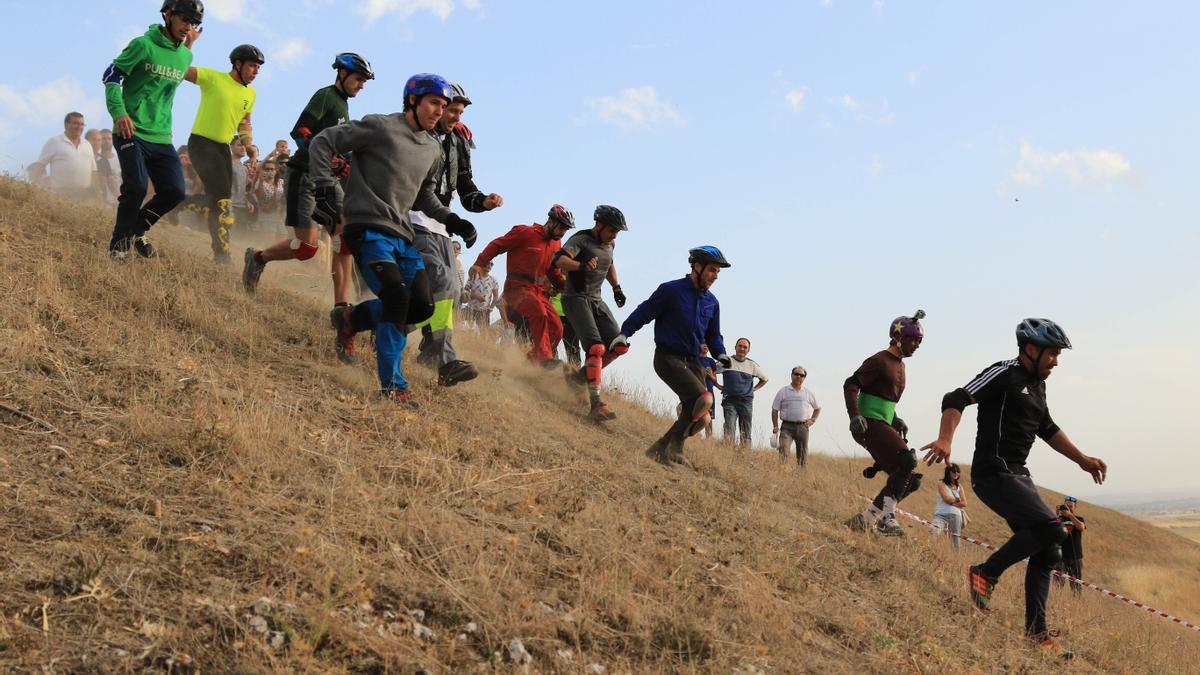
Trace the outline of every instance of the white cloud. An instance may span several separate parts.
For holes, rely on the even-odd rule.
[[[310,54],[312,51],[311,45],[304,38],[292,38],[280,46],[272,50],[271,60],[279,65],[283,70],[295,64]]]
[[[63,77],[30,89],[0,83],[0,138],[9,137],[17,132],[46,131],[51,133],[62,130],[61,121],[67,112],[77,111],[83,114],[89,127],[109,127],[110,122],[101,96],[87,94],[77,79],[70,77]],[[97,88],[88,88],[93,92]]]
[[[868,167],[870,172],[874,175],[878,175],[884,170],[884,166],[879,156],[876,153],[873,157],[871,162]]]
[[[245,18],[247,14],[247,9],[245,0],[206,0],[205,5],[205,19],[214,19],[218,21],[227,22],[239,21]]]
[[[791,109],[795,112],[799,112],[803,110],[805,100],[809,91],[807,87],[789,90],[785,95],[785,99]]]
[[[1027,139],[1021,139],[1018,161],[1010,177],[1014,184],[1024,186],[1040,186],[1049,178],[1065,178],[1074,186],[1094,186],[1108,189],[1121,180],[1135,180],[1131,162],[1118,152],[1109,149],[1091,150],[1085,148],[1075,151],[1048,151],[1037,147]]]
[[[624,88],[619,96],[594,98],[588,100],[588,105],[600,121],[624,128],[647,128],[663,124],[674,124],[681,121],[681,116],[667,100],[660,100],[654,87],[650,86]]]
[[[830,98],[830,102],[843,107],[851,111],[856,111],[860,109],[860,103],[857,101],[849,94],[845,94],[841,96]]]
[[[456,6],[455,0],[362,0],[359,6],[358,11],[365,16],[368,22],[373,22],[386,15],[393,14],[402,20],[419,12],[426,11],[445,21],[454,10]],[[476,0],[468,0],[463,4],[470,9],[479,9],[480,3]]]
[[[830,6],[833,4],[833,0],[818,0],[819,4],[823,6]]]

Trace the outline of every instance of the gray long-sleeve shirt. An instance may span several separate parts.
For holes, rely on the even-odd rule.
[[[312,139],[309,145],[309,172],[315,187],[332,185],[336,180],[331,171],[332,155],[353,152],[352,168],[345,190],[343,209],[348,236],[369,228],[400,237],[411,243],[415,235],[408,215],[411,208],[443,222],[451,213],[436,196],[434,186],[441,167],[442,149],[439,141],[425,131],[412,131],[402,112],[386,115],[367,115],[363,119],[327,128]]]

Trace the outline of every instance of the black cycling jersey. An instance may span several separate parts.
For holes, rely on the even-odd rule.
[[[972,476],[1006,472],[1024,475],[1029,475],[1025,464],[1036,436],[1048,441],[1060,430],[1050,416],[1046,396],[1045,381],[1039,379],[1020,363],[1017,358],[998,362],[987,368],[959,390],[947,395],[947,400],[965,400],[963,393],[968,394],[979,404],[978,427],[972,470]],[[959,407],[952,404],[948,405],[944,403],[944,407]]]

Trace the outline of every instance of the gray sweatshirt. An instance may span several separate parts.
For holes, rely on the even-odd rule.
[[[336,180],[331,171],[331,158],[336,154],[353,153],[351,170],[345,189],[343,212],[346,223],[345,234],[350,235],[369,229],[400,237],[410,243],[415,238],[408,211],[416,210],[442,222],[452,213],[435,195],[434,184],[441,167],[442,149],[438,140],[425,131],[412,131],[402,112],[386,115],[367,115],[363,119],[325,128],[309,142],[309,174],[315,187],[333,185]]]

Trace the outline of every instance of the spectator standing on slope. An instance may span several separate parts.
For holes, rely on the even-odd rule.
[[[700,346],[700,361],[704,374],[705,383],[710,400],[714,393],[714,388],[718,387],[716,371],[719,367],[717,361],[710,356],[708,345],[703,342]],[[712,412],[711,411],[704,417],[704,428],[705,438],[711,438],[713,434]]]
[[[44,144],[38,159],[26,167],[33,184],[47,187],[57,194],[82,201],[96,198],[97,193],[95,181],[96,165],[95,152],[92,146],[84,137],[85,122],[82,113],[72,112],[64,117],[64,133],[52,137]]]
[[[1084,517],[1076,513],[1077,499],[1072,496],[1067,496],[1057,510],[1060,521],[1068,533],[1068,538],[1062,546],[1062,561],[1058,569],[1076,579],[1082,580],[1083,560],[1082,533],[1088,528]],[[1077,595],[1081,594],[1082,586],[1080,582],[1070,581],[1071,589]],[[1066,582],[1065,578],[1055,575],[1055,580],[1060,584]]]
[[[742,337],[735,342],[735,351],[731,365],[717,370],[723,380],[721,405],[724,417],[724,438],[731,443],[736,443],[739,438],[742,448],[747,449],[751,447],[753,406],[754,393],[767,384],[768,378],[764,370],[752,359],[748,358],[750,347],[750,339]]]
[[[945,467],[943,479],[936,484],[938,493],[935,499],[935,510],[930,526],[930,531],[935,534],[946,534],[950,536],[952,548],[959,549],[960,536],[964,523],[964,513],[962,509],[966,507],[967,503],[960,484],[960,467],[956,464],[949,464]]]
[[[807,458],[809,446],[809,430],[816,422],[822,410],[815,396],[804,384],[807,374],[806,368],[797,365],[791,371],[791,382],[779,390],[772,403],[772,421],[773,433],[778,433],[778,450],[782,460],[786,460],[789,452],[794,443],[797,462],[803,467],[807,467]]]

